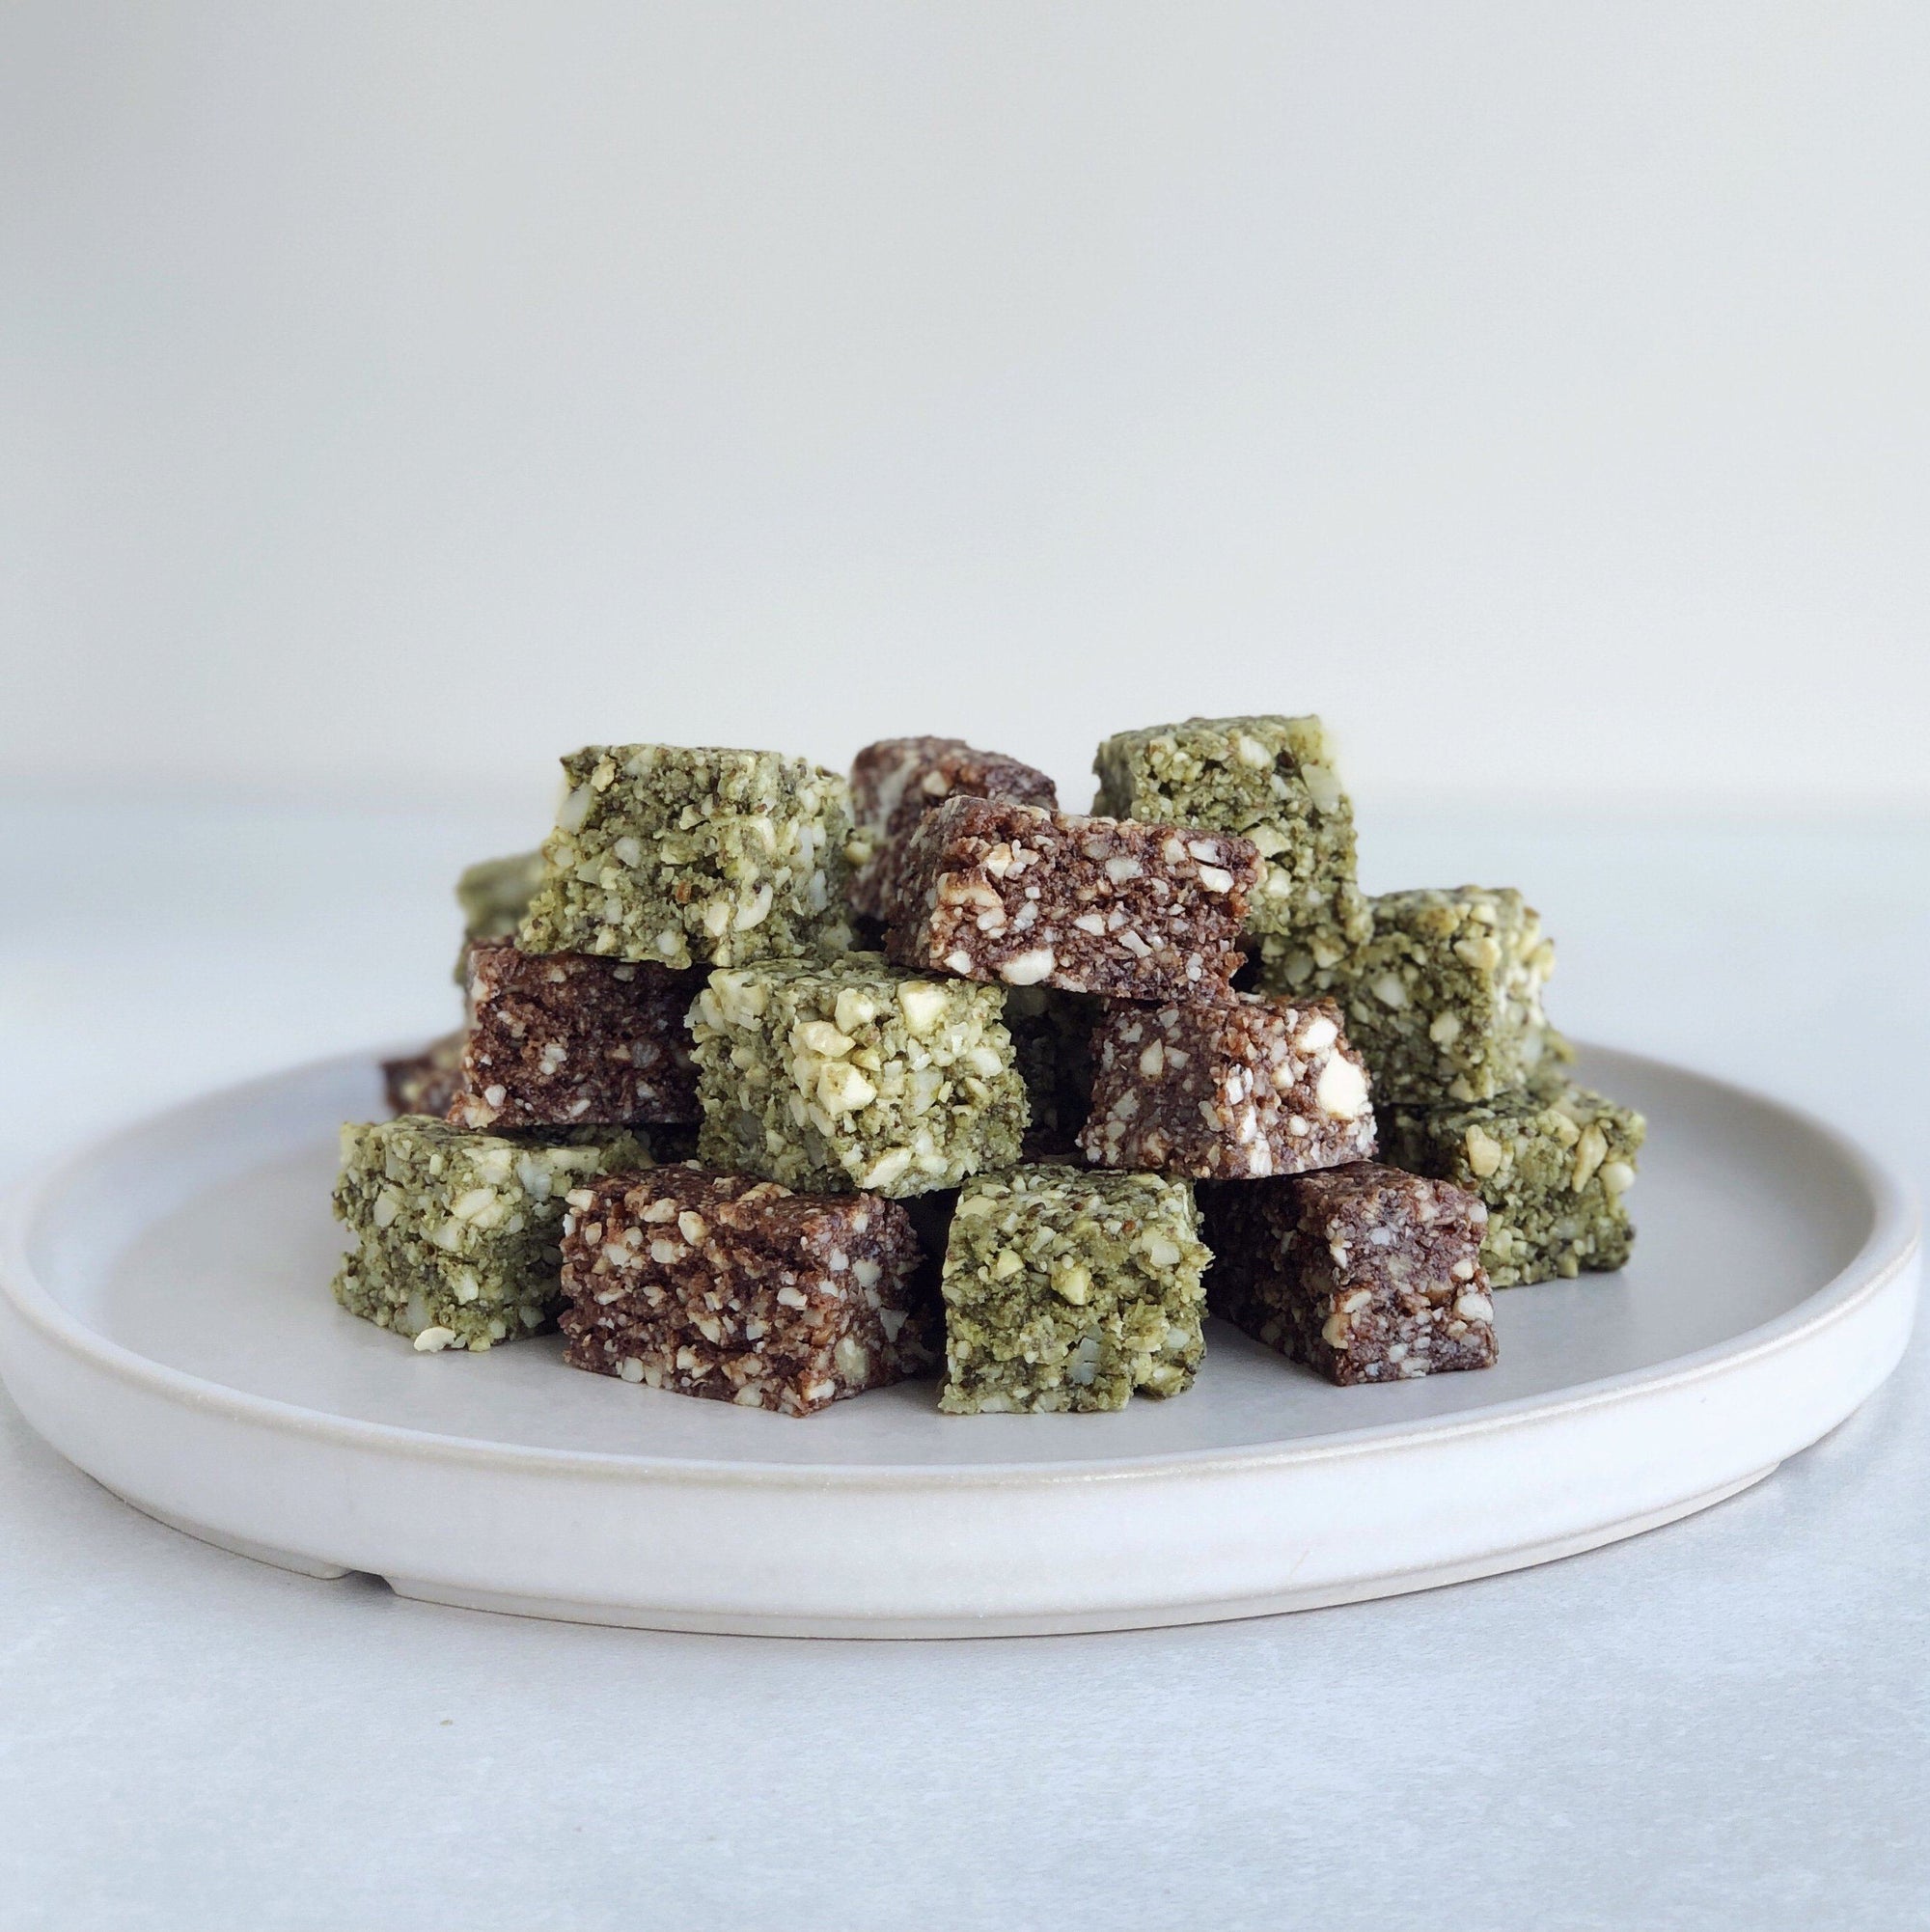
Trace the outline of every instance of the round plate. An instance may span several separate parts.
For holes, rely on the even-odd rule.
[[[381,1112],[373,1060],[335,1060],[208,1097],[124,1131],[68,1161],[17,1198],[0,1240],[0,1368],[23,1413],[66,1456],[147,1512],[227,1548],[318,1576],[372,1571],[405,1594],[464,1606],[648,1627],[799,1635],[925,1636],[1099,1630],[1251,1615],[1421,1588],[1563,1556],[1684,1516],[1758,1479],[1845,1418],[1890,1371],[1908,1337],[1916,1293],[1916,1215],[1904,1188],[1834,1132],[1777,1104],[1654,1061],[1593,1050],[1582,1076],[1648,1114],[1636,1261],[1623,1273],[1500,1292],[1498,1367],[1389,1386],[1335,1389],[1217,1322],[1194,1391],[1107,1416],[941,1418],[928,1381],[872,1393],[803,1421],[682,1397],[565,1368],[553,1335],[479,1355],[424,1355],[336,1308],[326,1289],[341,1241],[326,1206],[339,1122]]]

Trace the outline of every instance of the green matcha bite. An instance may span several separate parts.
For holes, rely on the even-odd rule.
[[[348,1311],[412,1340],[420,1352],[457,1346],[479,1352],[544,1327],[561,1300],[561,1249],[570,1190],[604,1173],[650,1167],[650,1145],[641,1136],[613,1129],[519,1141],[461,1130],[427,1117],[404,1116],[390,1121],[345,1125],[333,1211],[348,1229],[349,1245],[332,1285],[336,1300]]]
[[[563,759],[567,788],[555,828],[543,846],[543,869],[519,929],[519,944],[530,952],[579,952],[682,969],[845,950],[850,934],[844,910],[850,821],[845,779],[804,760],[767,752],[644,745],[586,748]]]
[[[1101,784],[1094,811],[1109,815],[1236,833],[1256,844],[1263,865],[1259,882],[1251,895],[1244,929],[1262,958],[1263,984],[1268,991],[1290,992],[1331,985],[1333,972],[1367,935],[1368,920],[1356,882],[1356,842],[1351,804],[1337,776],[1333,743],[1318,716],[1203,719],[1118,733],[1101,744],[1093,766]]]
[[[470,955],[475,944],[514,937],[542,871],[542,854],[538,851],[476,862],[459,874],[455,892],[463,916],[464,932],[455,976],[458,984],[467,987]]]
[[[1058,1165],[1031,1165],[974,1180],[961,1189],[951,1226],[942,1278],[948,1368],[939,1407],[949,1414],[1117,1410],[1137,1392],[1167,1397],[1190,1387],[1202,1357],[1203,1274],[1210,1257],[1199,1235],[1199,1217],[1190,1184],[1150,1174],[1092,1172]]]
[[[1381,895],[1371,900],[1373,935],[1346,968],[1343,994],[1349,1037],[1369,1064],[1376,1102],[1432,1103],[1485,1100],[1523,1086],[1545,1063],[1568,1057],[1567,1045],[1546,1023],[1540,992],[1554,967],[1554,943],[1543,935],[1539,916],[1515,890],[1466,886],[1455,891],[1417,890]]]
[[[1490,1212],[1481,1258],[1492,1285],[1502,1287],[1620,1268],[1629,1259],[1634,1236],[1626,1203],[1646,1128],[1641,1115],[1556,1074],[1544,1071],[1527,1089],[1490,1101],[1427,1107],[1395,1104],[1382,1109],[1380,1121],[1386,1158],[1412,1172],[1451,1181],[1480,1197]]]
[[[862,1189],[896,1199],[956,1186],[969,1175],[1015,1162],[1028,1120],[1026,1093],[997,985],[898,971],[874,953],[854,953],[821,961],[771,961],[713,972],[691,1013],[703,1118],[698,1154],[708,1166],[772,1179],[800,1192],[826,1193]]]

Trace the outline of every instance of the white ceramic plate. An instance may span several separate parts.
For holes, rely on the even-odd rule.
[[[1218,1323],[1194,1392],[1107,1416],[940,1418],[929,1382],[875,1393],[802,1421],[685,1398],[564,1368],[554,1336],[487,1353],[425,1355],[337,1310],[326,1289],[340,1241],[326,1207],[339,1122],[380,1110],[373,1060],[332,1061],[218,1094],[138,1125],[70,1159],[16,1200],[0,1242],[0,1368],[24,1414],[70,1460],[147,1512],[225,1547],[318,1576],[372,1571],[408,1595],[479,1608],[653,1627],[783,1634],[921,1636],[1107,1629],[1250,1615],[1420,1588],[1560,1557],[1668,1522],[1735,1493],[1837,1424],[1889,1373],[1907,1339],[1916,1293],[1916,1215],[1905,1190],[1842,1137],[1771,1102],[1664,1064],[1600,1050],[1585,1055],[1584,1077],[1648,1113],[1636,1262],[1622,1274],[1501,1292],[1498,1368],[1393,1386],[1335,1390]]]

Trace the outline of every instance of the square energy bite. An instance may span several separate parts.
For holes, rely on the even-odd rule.
[[[477,1352],[540,1329],[553,1314],[560,1295],[560,1250],[567,1191],[608,1171],[649,1166],[648,1144],[620,1131],[593,1140],[517,1141],[461,1130],[435,1118],[405,1117],[386,1122],[344,1126],[333,1210],[349,1231],[349,1248],[332,1283],[336,1300],[348,1311],[413,1340],[419,1352],[458,1345]]]
[[[1024,1143],[1025,1159],[1035,1161],[1074,1158],[1077,1137],[1090,1112],[1093,1076],[1092,1034],[1106,1004],[1095,997],[1039,985],[1006,989],[1003,1018],[1014,1043],[1017,1063],[1028,1095],[1029,1120]]]
[[[1489,1209],[1482,1259],[1492,1284],[1501,1287],[1622,1267],[1630,1256],[1634,1235],[1625,1201],[1646,1128],[1642,1116],[1556,1075],[1544,1075],[1526,1090],[1486,1102],[1420,1108],[1396,1104],[1386,1109],[1381,1123],[1389,1159],[1398,1166],[1453,1182],[1478,1196]]]
[[[924,736],[879,741],[859,752],[849,780],[853,820],[851,903],[858,915],[886,922],[908,838],[924,814],[953,795],[1002,799],[1056,810],[1058,801],[1054,781],[1043,773],[1003,754],[979,752],[958,739]]]
[[[453,1123],[475,1129],[560,1125],[695,1122],[700,1116],[686,1017],[703,977],[648,964],[573,953],[527,954],[509,942],[489,941],[472,948],[469,991],[472,1019],[462,1050],[459,1086],[446,1111]]]
[[[456,897],[464,916],[466,936],[473,941],[512,937],[539,880],[543,865],[540,850],[478,862],[464,869],[457,879]]]
[[[816,962],[773,961],[713,973],[691,1015],[703,1118],[698,1153],[708,1167],[750,1173],[815,1194],[860,1189],[897,1198],[956,1186],[969,1175],[1016,1161],[1027,1122],[1027,1100],[998,988],[896,971],[875,954],[855,953]]]
[[[1089,1161],[1112,1168],[1153,1171],[1201,1179],[1231,1179],[1293,1173],[1369,1158],[1375,1151],[1375,1124],[1364,1064],[1342,1035],[1337,1009],[1327,1000],[1292,1002],[1235,993],[1219,1000],[1156,1007],[1115,1005],[1099,1025],[1093,1038],[1095,1068],[1090,1114],[1077,1145]]]
[[[1202,1356],[1203,1271],[1211,1258],[1199,1237],[1199,1219],[1190,1185],[1155,1175],[1099,1173],[1054,1165],[1021,1166],[965,1185],[953,1213],[943,1272],[947,1371],[939,1407],[949,1414],[1116,1410],[1139,1391],[1156,1396],[1175,1395],[1191,1385]]]
[[[513,938],[542,871],[542,854],[538,851],[482,861],[469,867],[459,875],[455,893],[464,918],[464,936],[455,970],[457,984],[467,986],[470,949],[480,941]]]
[[[543,851],[543,870],[518,932],[525,951],[593,953],[683,969],[844,950],[850,936],[845,912],[845,846],[851,832],[844,779],[802,760],[765,752],[644,745],[586,748],[563,759],[568,788]]]
[[[459,1031],[428,1043],[420,1053],[382,1063],[385,1096],[393,1114],[446,1115],[459,1086],[464,1034]]]
[[[1545,1062],[1567,1051],[1545,1020],[1540,992],[1554,967],[1554,944],[1542,934],[1539,916],[1515,890],[1468,887],[1456,891],[1418,890],[1382,895],[1371,900],[1374,934],[1348,969],[1345,1007],[1349,1035],[1367,1061],[1379,1104],[1485,1100],[1525,1084]]]
[[[936,1313],[928,1293],[917,1292],[920,1248],[904,1207],[872,1196],[808,1197],[770,1182],[667,1167],[645,1174],[618,1175],[572,1193],[564,1255],[565,1359],[571,1366],[675,1392],[796,1416],[923,1371],[935,1360]]]
[[[1340,1385],[1397,1380],[1494,1365],[1493,1305],[1478,1256],[1487,1213],[1477,1198],[1450,1184],[1370,1163],[1358,1164],[1274,1180],[1228,1183],[1209,1190],[1205,1205],[1206,1233],[1216,1257],[1207,1282],[1211,1312]]]
[[[1326,986],[1334,970],[1368,936],[1368,918],[1356,883],[1356,841],[1351,805],[1337,779],[1333,743],[1318,716],[1199,719],[1116,734],[1101,744],[1093,766],[1101,785],[1093,810],[1117,817],[1210,827],[1245,837],[1256,846],[1261,869],[1249,901],[1245,928],[1261,956],[1263,982],[1269,990],[1291,991]]]
[[[996,801],[955,797],[925,815],[911,838],[888,938],[888,952],[902,965],[975,979],[1142,1000],[1203,997],[1226,989],[1242,960],[1235,944],[1258,864],[1253,845],[1233,835],[1058,813]]]

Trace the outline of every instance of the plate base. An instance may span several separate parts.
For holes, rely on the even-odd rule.
[[[1226,1602],[1170,1605],[1141,1614],[1114,1607],[1085,1615],[1074,1614],[902,1620],[871,1618],[755,1617],[722,1611],[680,1615],[676,1613],[504,1594],[392,1576],[386,1580],[398,1595],[439,1606],[526,1617],[658,1631],[786,1638],[915,1640],[1074,1635],[1261,1617],[1417,1592],[1560,1559],[1660,1528],[1725,1501],[1768,1477],[1780,1464],[1773,1463],[1706,1493],[1618,1524],[1472,1560],[1346,1584]]]
[[[231,1535],[182,1518],[171,1512],[140,1501],[118,1490],[109,1491],[149,1519],[233,1555],[307,1577],[328,1581],[339,1580],[352,1574],[346,1567],[283,1549]]]

